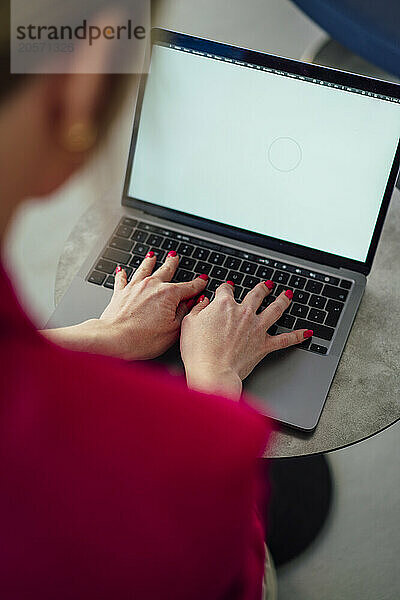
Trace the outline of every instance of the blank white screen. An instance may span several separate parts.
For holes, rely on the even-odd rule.
[[[363,262],[366,258],[393,162],[400,134],[400,105],[395,103],[249,68],[165,47],[155,46],[144,99],[129,191],[130,197]]]

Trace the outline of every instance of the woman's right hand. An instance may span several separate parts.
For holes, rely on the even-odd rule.
[[[181,352],[186,371],[188,384],[191,388],[212,393],[221,393],[236,398],[240,398],[243,380],[249,375],[260,361],[272,352],[298,344],[311,337],[314,332],[307,330],[301,330],[270,337],[267,330],[278,321],[291,304],[293,294],[290,290],[282,294],[261,313],[256,314],[263,301],[271,292],[274,286],[272,281],[259,284],[249,292],[240,305],[235,301],[233,284],[228,283],[220,286],[212,302],[203,296],[183,322],[181,336]]]

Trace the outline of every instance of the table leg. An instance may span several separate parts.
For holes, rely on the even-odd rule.
[[[265,516],[267,524],[267,543],[277,567],[281,566],[298,556],[308,548],[318,536],[327,520],[331,507],[333,495],[333,482],[328,462],[324,455],[318,455],[309,457],[271,460],[260,467],[266,470],[271,484],[269,507]]]

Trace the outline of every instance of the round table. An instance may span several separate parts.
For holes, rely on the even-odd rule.
[[[269,458],[282,458],[297,457],[333,451],[353,444],[379,433],[400,419],[400,199],[400,190],[395,191],[373,269],[368,279],[367,289],[325,406],[319,425],[313,434],[307,435],[288,430],[276,432],[267,454]],[[55,288],[55,302],[59,301],[102,231],[110,213],[103,202],[92,206],[83,216],[70,235],[60,259]]]

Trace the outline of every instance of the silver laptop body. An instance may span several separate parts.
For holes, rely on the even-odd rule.
[[[302,311],[318,320],[312,328],[324,333],[324,337],[315,336],[305,347],[280,352],[266,358],[246,381],[245,390],[256,398],[259,410],[286,425],[307,432],[313,431],[317,425],[340,359],[361,302],[399,169],[400,99],[400,86],[333,70],[158,29],[153,31],[153,54],[158,51],[150,69],[150,75],[143,77],[138,97],[126,182],[121,206],[110,219],[104,233],[79,272],[48,323],[49,328],[72,325],[101,315],[112,296],[110,268],[112,253],[105,258],[105,249],[117,251],[111,240],[120,239],[122,246],[128,248],[132,240],[122,243],[119,233],[130,234],[129,226],[135,234],[141,231],[145,240],[151,235],[162,238],[161,247],[167,248],[168,234],[178,243],[191,247],[208,248],[210,253],[223,255],[224,264],[233,257],[243,265],[254,262],[256,277],[261,267],[279,273],[285,287],[290,287],[292,281],[301,284],[298,298],[305,294],[311,303],[295,310],[300,312],[285,324],[296,321],[302,323]],[[260,212],[260,222],[252,230],[246,223],[252,213],[252,164],[245,166],[249,192],[242,205],[244,227],[228,210],[224,219],[215,219],[215,201],[207,205],[207,215],[190,210],[192,206],[188,200],[188,210],[183,210],[180,203],[181,183],[183,187],[182,204],[189,196],[186,177],[190,166],[183,165],[182,172],[178,169],[172,182],[168,161],[164,164],[172,111],[178,110],[182,95],[193,93],[192,86],[176,91],[186,81],[191,82],[192,76],[198,82],[207,77],[209,68],[215,70],[212,77],[218,77],[215,88],[222,79],[224,85],[212,92],[218,97],[209,101],[223,107],[224,94],[229,85],[238,86],[234,104],[244,85],[236,78],[247,77],[244,99],[248,94],[253,102],[258,102],[261,93],[257,86],[265,85],[261,77],[274,77],[268,88],[272,96],[280,82],[308,90],[300,95],[302,123],[308,133],[314,118],[307,105],[309,94],[326,93],[326,119],[335,114],[335,98],[350,98],[349,114],[376,109],[379,130],[383,127],[379,120],[395,124],[379,142],[374,136],[375,129],[371,129],[370,155],[374,157],[374,146],[379,157],[375,199],[371,196],[371,217],[360,215],[356,222],[342,210],[338,222],[343,223],[343,240],[340,227],[337,233],[339,248],[349,240],[349,249],[345,257],[325,250],[323,238],[314,246],[290,240],[287,233],[277,236],[276,230],[270,231],[258,193],[257,208]],[[295,178],[290,196],[292,202],[301,205],[303,196],[297,197],[296,189],[303,184],[305,165],[309,148],[322,139],[323,143],[314,157],[313,168],[317,174],[325,159],[325,145],[337,143],[328,137],[321,137],[321,131],[307,134],[306,139],[315,138],[305,142],[298,131],[292,136],[282,125],[282,136],[273,136],[273,141],[266,140],[264,161],[271,180],[290,185],[291,178]],[[335,186],[342,174],[334,172],[319,190],[320,202],[314,205],[321,209],[321,216],[315,216],[316,222],[320,219],[324,228],[324,214],[333,208],[324,206],[325,190]],[[154,101],[162,104],[158,95],[160,88],[165,99],[169,93],[174,100],[169,108],[168,123],[164,125],[162,112],[156,112]],[[210,180],[220,181],[219,169],[230,169],[223,163],[227,158],[214,155],[212,159]],[[364,244],[362,251],[355,247],[353,253],[351,236],[346,237],[347,226],[361,232],[356,234]],[[175,348],[160,360],[179,368],[179,351]],[[188,143],[183,130],[177,133],[170,153],[180,153],[179,144]],[[198,91],[191,101],[192,120],[196,129],[196,116],[206,100],[197,103]],[[210,187],[210,197],[215,190],[210,182],[201,180],[192,175],[196,182],[194,196],[200,187],[202,193]],[[334,327],[326,327],[320,319],[335,323],[335,319],[328,310],[328,306],[341,311]],[[154,157],[155,165],[145,168],[147,154],[155,144]],[[215,143],[210,140],[210,151],[203,155],[205,162],[221,141],[217,137]],[[200,127],[193,141],[195,147],[203,145],[198,138],[204,125],[202,112]],[[300,212],[291,217],[294,224],[288,223],[297,236],[296,219],[302,221]],[[372,229],[367,231],[368,217],[372,223],[373,209],[377,212]],[[208,136],[217,135],[218,123],[216,119]],[[287,218],[287,210],[277,216],[277,228],[281,217],[283,223]],[[209,108],[205,115],[215,120],[214,108]],[[357,174],[360,169],[371,170],[370,166],[354,165]],[[281,323],[277,331],[281,333],[290,329]],[[131,254],[139,247],[135,237]],[[185,96],[183,107],[180,112],[185,112],[188,100]],[[240,128],[245,126],[246,116],[241,119]],[[246,143],[246,128],[240,138]],[[320,294],[306,291],[322,289]],[[230,140],[223,140],[220,145],[230,144]],[[185,160],[183,152],[177,164]],[[252,76],[257,93],[254,97]],[[230,174],[234,179],[237,166]],[[152,131],[154,121],[159,129]],[[267,205],[265,215],[272,213]],[[330,239],[328,226],[325,237]],[[359,101],[361,108],[352,106]],[[244,108],[244,115],[252,107]],[[249,112],[249,123],[254,118]],[[236,114],[243,114],[236,107]],[[332,96],[332,108],[328,106]],[[247,273],[241,273],[246,281]],[[320,110],[324,112],[325,101]],[[218,169],[213,170],[217,160]],[[159,172],[162,182],[157,180]],[[224,188],[218,192],[224,195]],[[322,297],[323,290],[327,297]]]

